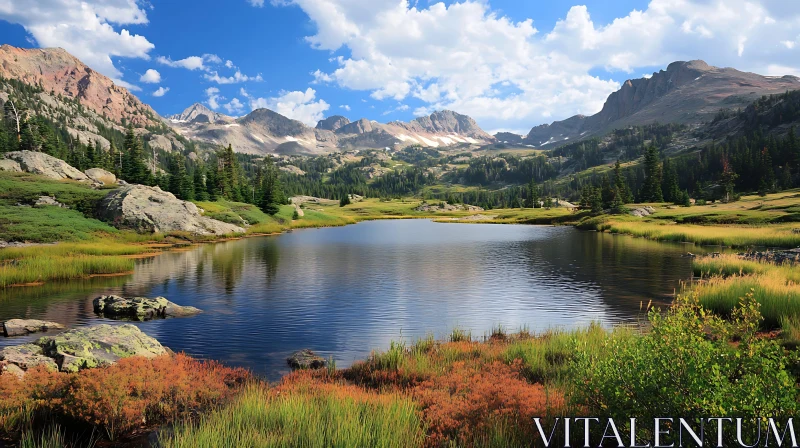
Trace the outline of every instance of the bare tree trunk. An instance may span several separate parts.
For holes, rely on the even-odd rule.
[[[15,105],[11,99],[7,100],[10,104],[12,109],[13,115],[12,119],[15,121],[18,140],[18,144],[21,140],[21,135],[20,116],[19,112]]]

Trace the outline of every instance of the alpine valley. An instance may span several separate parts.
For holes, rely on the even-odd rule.
[[[620,447],[620,432],[631,435],[631,446],[673,446],[686,428],[700,447],[718,439],[714,446],[745,446],[743,441],[795,438],[792,417],[800,413],[800,136],[800,79],[793,76],[767,76],[711,66],[699,60],[673,62],[650,76],[624,81],[597,113],[533,126],[527,135],[505,132],[489,135],[469,116],[445,109],[405,122],[331,115],[313,125],[261,107],[237,117],[221,114],[216,101],[191,104],[181,113],[163,117],[133,94],[60,48],[29,49],[0,46],[0,412],[0,446],[45,447],[99,446],[218,447],[529,447],[555,440],[601,447],[611,435],[590,421],[610,422]],[[430,6],[436,14],[482,10],[482,1]],[[117,16],[117,5],[148,2],[100,2],[106,14]],[[514,25],[514,33],[535,33],[529,21]],[[504,30],[508,19],[492,14],[491,21]],[[719,431],[702,431],[715,420]]]

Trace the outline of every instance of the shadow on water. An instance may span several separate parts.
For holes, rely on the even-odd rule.
[[[347,227],[297,231],[275,237],[260,237],[200,246],[191,251],[171,252],[139,261],[132,276],[101,278],[0,291],[0,320],[23,317],[53,320],[71,327],[108,322],[92,314],[91,299],[101,294],[164,296],[179,304],[196,306],[206,312],[196,317],[135,323],[171,349],[250,368],[274,380],[287,371],[284,358],[295,349],[311,348],[345,366],[377,349],[386,348],[392,339],[421,337],[430,332],[441,338],[455,326],[471,329],[477,337],[499,324],[512,330],[525,325],[536,331],[554,327],[570,328],[598,321],[605,325],[637,320],[641,301],[668,302],[681,281],[691,277],[691,259],[683,257],[687,247],[607,234],[578,231],[572,228],[475,224],[441,224],[419,220],[367,222]],[[0,346],[28,342],[31,338],[0,339]]]

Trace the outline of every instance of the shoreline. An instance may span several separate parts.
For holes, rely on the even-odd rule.
[[[661,242],[673,242],[704,247],[785,249],[800,246],[800,234],[795,233],[793,223],[733,224],[710,223],[704,224],[683,224],[658,216],[650,219],[630,217],[626,215],[594,215],[584,212],[574,212],[563,209],[494,209],[476,213],[454,212],[415,212],[413,206],[421,202],[416,200],[381,202],[375,198],[363,200],[345,207],[323,205],[313,211],[314,217],[287,221],[283,218],[271,218],[279,230],[230,235],[196,237],[174,234],[153,234],[152,239],[139,242],[127,241],[124,234],[115,238],[99,237],[88,241],[27,244],[0,249],[0,269],[2,269],[2,252],[14,249],[22,254],[19,260],[25,260],[25,252],[42,252],[46,257],[48,251],[57,252],[65,245],[73,245],[79,248],[74,254],[81,254],[80,247],[110,241],[122,247],[109,254],[83,254],[89,257],[116,257],[129,260],[151,258],[168,251],[189,250],[201,244],[217,243],[261,236],[275,236],[295,230],[311,228],[339,227],[367,221],[405,219],[427,219],[437,223],[566,226],[582,230],[624,235]],[[32,279],[28,281],[0,284],[0,288],[39,285],[48,281],[87,278],[99,275],[124,275],[131,270],[129,265],[118,268],[69,277]],[[707,206],[693,207],[699,216],[711,216]],[[676,207],[660,204],[656,212],[670,213]],[[132,240],[148,238],[139,233]],[[784,244],[767,244],[772,241],[778,241]],[[475,216],[487,216],[479,219]]]

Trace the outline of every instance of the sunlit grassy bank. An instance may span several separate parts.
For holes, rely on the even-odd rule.
[[[693,261],[695,273],[705,278],[692,287],[703,305],[711,310],[724,315],[729,315],[739,302],[740,298],[750,293],[760,305],[766,328],[778,328],[782,322],[793,322],[800,318],[800,269],[791,265],[779,265],[742,259],[735,255],[723,255],[718,257],[704,257]]]
[[[336,446],[355,447],[419,447],[424,439],[424,429],[415,403],[409,398],[400,394],[381,394],[354,387],[308,379],[294,383],[289,382],[275,389],[260,385],[251,386],[231,405],[202,418],[197,424],[189,424],[178,430],[170,437],[165,437],[162,444],[167,448],[212,448],[230,446],[289,447],[299,446],[316,447]]]

